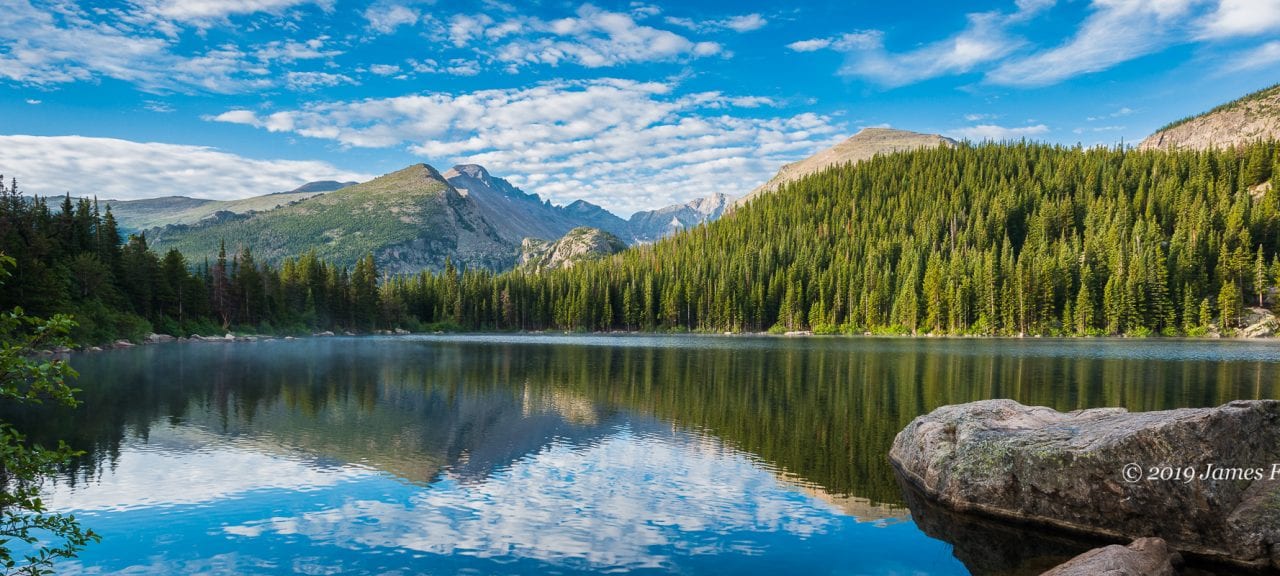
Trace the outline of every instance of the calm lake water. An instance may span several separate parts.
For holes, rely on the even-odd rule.
[[[1280,398],[1280,343],[1182,341],[970,340],[702,337],[443,336],[439,337],[335,338],[224,344],[168,344],[73,357],[84,402],[77,410],[12,415],[36,439],[64,438],[87,453],[50,488],[52,508],[73,512],[104,538],[60,570],[72,574],[263,574],[646,573],[965,574],[1035,570],[1080,550],[1082,543],[1001,537],[918,509],[914,520],[885,456],[894,436],[911,419],[941,405],[999,397],[1066,410],[1107,405],[1139,410],[1218,405],[1237,398]],[[1012,542],[993,552],[992,539]]]

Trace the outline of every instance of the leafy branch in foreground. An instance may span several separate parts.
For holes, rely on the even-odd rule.
[[[100,540],[97,534],[81,526],[74,516],[50,512],[40,497],[42,482],[57,472],[57,467],[79,454],[61,442],[55,450],[28,443],[24,435],[7,423],[0,421],[0,569],[5,574],[51,574],[54,561],[74,557],[88,542]],[[0,314],[0,402],[11,405],[38,404],[48,401],[74,407],[76,390],[66,382],[78,375],[63,359],[41,361],[34,358],[36,350],[72,344],[66,335],[75,323],[67,315],[55,315],[47,320],[26,316],[20,307]],[[14,265],[14,259],[0,254],[0,282],[8,275],[7,268]],[[15,557],[14,544],[31,549]]]

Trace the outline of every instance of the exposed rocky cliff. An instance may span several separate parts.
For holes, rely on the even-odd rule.
[[[1280,567],[1280,473],[1272,478],[1273,464],[1280,463],[1280,400],[1238,401],[1216,408],[1134,413],[1116,407],[1063,413],[1045,407],[1027,407],[1011,400],[989,400],[943,407],[914,420],[896,437],[889,455],[903,480],[921,489],[928,498],[949,509],[1123,541],[1148,536],[1162,537],[1173,549],[1201,558],[1242,565]]]
[[[620,252],[626,248],[626,244],[613,235],[598,229],[586,227],[580,227],[572,230],[562,237],[552,242],[544,241],[527,237],[522,244],[519,266],[527,270],[540,271],[572,267],[576,263],[605,257]]]
[[[1158,130],[1139,144],[1138,149],[1194,149],[1225,148],[1260,140],[1280,138],[1280,84],[1250,94],[1205,113],[1178,121]]]

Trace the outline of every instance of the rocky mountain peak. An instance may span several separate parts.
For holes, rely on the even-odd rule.
[[[1158,130],[1140,143],[1138,149],[1192,149],[1197,150],[1232,147],[1260,140],[1280,138],[1280,83],[1214,108],[1206,113],[1176,121]]]
[[[417,180],[438,180],[443,181],[444,179],[440,172],[431,165],[424,163],[416,163],[400,170],[380,176],[369,182],[387,182]]]
[[[461,175],[487,183],[491,183],[491,176],[487,170],[482,166],[477,164],[460,164],[454,166],[446,176],[451,176],[454,174]]]

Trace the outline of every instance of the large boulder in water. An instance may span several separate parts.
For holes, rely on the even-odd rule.
[[[889,456],[904,481],[920,489],[928,499],[957,512],[974,513],[1121,541],[1150,536],[1163,538],[1174,549],[1196,557],[1242,565],[1280,567],[1280,465],[1280,434],[1280,401],[1237,401],[1215,408],[1133,413],[1116,407],[1062,413],[1046,407],[1028,407],[1011,400],[990,400],[943,407],[913,421],[896,436]]]

